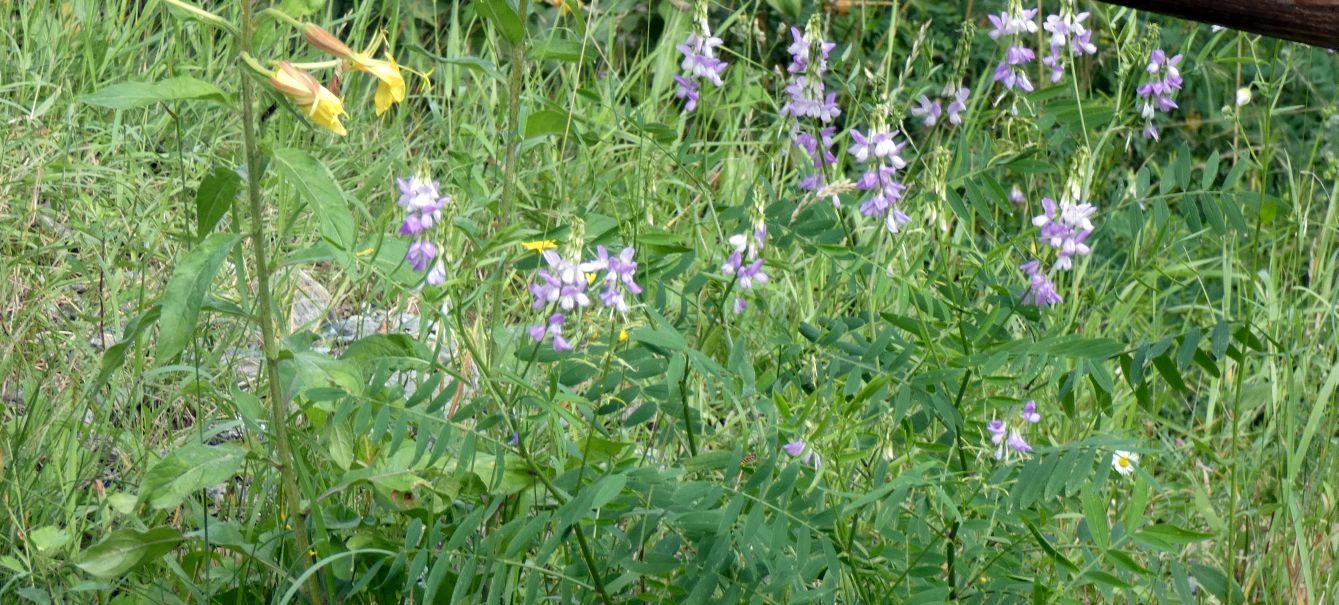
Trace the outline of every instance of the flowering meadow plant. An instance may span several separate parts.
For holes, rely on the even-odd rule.
[[[9,319],[0,342],[1,603],[342,603],[1325,603],[1339,591],[1332,514],[1339,338],[1338,59],[1319,50],[1082,0],[860,3],[527,1],[162,3],[27,3],[10,10],[0,90],[10,172],[0,226]]]

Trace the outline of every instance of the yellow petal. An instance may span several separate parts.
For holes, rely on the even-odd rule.
[[[626,328],[621,328],[618,338],[619,342],[625,342],[628,340],[629,336]]]
[[[535,241],[524,242],[520,245],[527,250],[537,252],[541,252],[545,250],[557,248],[557,243],[552,240],[533,240]]]
[[[327,129],[340,136],[344,136],[348,133],[340,121],[340,116],[346,113],[340,99],[326,88],[321,87],[313,104],[304,108],[314,123]]]
[[[386,53],[386,60],[378,60],[362,54],[356,54],[352,64],[355,69],[369,74],[378,79],[379,83],[374,96],[374,103],[377,115],[383,114],[392,104],[403,102],[406,92],[406,85],[398,65],[391,54]]]

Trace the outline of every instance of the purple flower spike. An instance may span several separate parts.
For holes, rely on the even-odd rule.
[[[1076,256],[1086,256],[1092,251],[1084,241],[1091,235],[1094,228],[1090,218],[1096,213],[1096,207],[1088,203],[1075,204],[1063,200],[1058,206],[1051,198],[1042,198],[1042,204],[1044,213],[1033,218],[1032,223],[1040,229],[1040,241],[1060,251],[1055,267],[1064,270],[1072,269],[1072,259]]]
[[[723,44],[722,39],[704,31],[690,33],[682,44],[676,47],[682,55],[681,68],[684,73],[673,77],[678,86],[675,93],[675,97],[684,101],[684,113],[692,113],[700,101],[699,80],[704,80],[711,83],[716,87],[721,87],[723,83],[722,76],[728,64],[716,56],[716,49]],[[707,27],[704,21],[702,28]]]
[[[879,132],[871,129],[868,134],[863,136],[853,128],[851,135],[855,143],[851,148],[852,155],[858,161],[868,164],[866,171],[856,182],[856,188],[870,193],[869,197],[861,202],[860,211],[866,217],[883,219],[889,232],[897,234],[902,226],[911,220],[897,205],[903,197],[906,187],[896,179],[897,172],[906,166],[906,162],[900,155],[901,145],[896,142],[896,132]],[[927,125],[931,122],[927,117]]]
[[[1159,140],[1158,129],[1154,122],[1156,112],[1167,113],[1178,107],[1173,98],[1174,94],[1182,88],[1183,82],[1178,66],[1183,57],[1179,54],[1169,58],[1163,49],[1155,49],[1150,56],[1150,62],[1146,69],[1150,77],[1137,88],[1137,95],[1144,100],[1140,113],[1145,120],[1144,137]]]
[[[439,285],[445,281],[445,269],[439,264],[431,263],[437,257],[438,249],[427,237],[427,231],[442,220],[444,207],[451,201],[449,196],[445,196],[440,193],[440,186],[436,181],[414,177],[395,179],[400,193],[397,203],[406,212],[398,232],[404,236],[412,236],[414,240],[407,251],[406,260],[415,271],[421,272],[433,267],[427,278],[429,285]]]
[[[992,26],[990,37],[1008,44],[1003,61],[998,64],[993,75],[994,81],[1000,82],[1009,90],[1021,90],[1029,93],[1034,89],[1024,66],[1036,59],[1035,51],[1021,44],[1028,39],[1027,34],[1033,34],[1039,30],[1035,19],[1039,9],[1021,9],[1018,13],[1005,12],[988,16]]]

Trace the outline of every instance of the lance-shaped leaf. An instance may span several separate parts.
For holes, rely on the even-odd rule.
[[[295,188],[304,201],[308,203],[317,220],[322,237],[342,252],[349,252],[354,246],[356,232],[353,217],[343,193],[328,168],[314,157],[299,149],[287,148],[275,150],[273,155],[278,174]]]
[[[217,86],[192,77],[182,76],[156,82],[124,82],[105,87],[93,93],[84,96],[83,101],[88,104],[114,109],[127,109],[143,107],[162,101],[198,99],[225,102],[227,96]]]
[[[240,236],[229,233],[218,233],[209,236],[187,254],[176,268],[165,289],[162,301],[157,357],[159,364],[167,363],[178,355],[189,342],[210,285],[214,276],[234,245],[239,241]]]
[[[189,495],[200,490],[226,481],[235,475],[245,459],[245,450],[235,445],[208,446],[198,442],[189,444],[173,452],[149,469],[142,480],[139,495],[140,501],[147,501],[151,507],[161,510],[175,508]]]
[[[241,187],[242,182],[240,177],[235,171],[222,166],[216,166],[201,182],[196,194],[197,228],[197,239],[202,239],[209,234],[230,209]]]
[[[105,540],[81,553],[75,562],[78,567],[95,576],[102,578],[112,578],[121,576],[136,567],[152,561],[170,551],[184,540],[179,530],[169,527],[159,527],[142,533],[132,529],[123,529],[115,531]]]

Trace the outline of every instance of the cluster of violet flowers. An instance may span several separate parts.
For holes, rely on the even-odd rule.
[[[1034,450],[1017,427],[1012,429],[1004,420],[992,419],[987,425],[991,440],[996,447],[993,455],[996,460],[1003,460],[1010,450],[1019,454],[1025,454]],[[1035,400],[1028,400],[1021,411],[1022,422],[1020,426],[1038,423],[1041,419]]]
[[[1003,59],[997,66],[992,78],[1011,90],[1018,89],[1028,93],[1035,88],[1027,75],[1025,66],[1035,60],[1037,53],[1022,43],[1022,34],[1036,34],[1039,29],[1035,20],[1040,8],[1024,9],[1016,8],[1014,12],[1007,11],[988,16],[993,28],[989,35],[993,39],[1005,39],[1008,45]],[[1049,53],[1042,58],[1042,63],[1051,70],[1050,82],[1057,83],[1062,79],[1065,71],[1063,49],[1068,48],[1073,57],[1096,54],[1097,49],[1092,40],[1093,32],[1084,25],[1090,14],[1086,12],[1074,13],[1068,7],[1060,13],[1047,15],[1042,28],[1049,33],[1048,39]]]
[[[723,84],[722,77],[728,63],[715,56],[715,49],[723,43],[722,39],[711,34],[703,7],[699,16],[700,32],[690,32],[684,42],[676,47],[683,56],[681,64],[684,74],[673,76],[678,86],[674,97],[685,100],[684,113],[690,113],[694,111],[700,99],[699,80],[705,80],[720,88]]]
[[[1179,106],[1173,101],[1173,95],[1182,88],[1183,80],[1177,67],[1183,58],[1180,53],[1170,58],[1163,49],[1155,49],[1151,54],[1150,61],[1147,67],[1148,78],[1137,89],[1138,96],[1144,100],[1140,113],[1145,120],[1144,137],[1159,140],[1159,132],[1154,120],[1157,111],[1168,113]]]
[[[1081,12],[1076,15],[1064,10],[1061,14],[1048,14],[1042,28],[1049,33],[1049,54],[1042,59],[1042,63],[1051,69],[1051,83],[1057,83],[1062,79],[1065,71],[1061,50],[1068,47],[1072,55],[1077,56],[1096,54],[1097,49],[1092,40],[1092,31],[1082,24],[1089,16],[1089,12]]]
[[[848,151],[856,161],[866,165],[867,170],[856,183],[857,189],[872,193],[861,203],[860,212],[866,217],[884,219],[888,232],[897,233],[902,226],[911,220],[898,206],[907,187],[896,179],[897,172],[908,165],[899,153],[905,145],[895,142],[896,132],[880,127],[871,127],[864,136],[854,127],[851,132],[853,143]]]
[[[763,270],[765,261],[759,256],[766,243],[767,231],[765,223],[759,222],[754,229],[751,238],[743,233],[733,235],[728,240],[732,249],[721,269],[724,274],[733,277],[741,293],[766,284],[770,278]],[[735,314],[741,314],[747,307],[747,302],[742,295],[735,297],[732,307]]]
[[[552,311],[542,322],[530,326],[529,334],[534,341],[541,342],[546,337],[551,337],[553,349],[558,352],[572,350],[575,346],[562,334],[569,315],[578,314],[584,308],[593,304],[587,290],[596,283],[603,283],[597,298],[604,306],[625,315],[629,308],[624,294],[637,295],[643,291],[635,280],[636,264],[634,247],[625,247],[618,255],[611,255],[604,246],[598,246],[596,259],[577,263],[565,258],[555,250],[545,250],[542,254],[547,266],[536,273],[536,281],[529,286],[533,299],[533,308],[537,310],[547,309]],[[594,274],[605,270],[604,279],[597,281]]]
[[[787,48],[793,59],[786,69],[793,77],[785,89],[788,98],[781,110],[781,114],[795,119],[791,134],[793,146],[804,150],[809,157],[815,172],[802,180],[799,186],[803,189],[816,192],[824,187],[823,170],[835,164],[837,159],[831,150],[835,128],[828,125],[842,113],[836,102],[836,93],[827,91],[823,78],[827,70],[828,57],[835,44],[822,39],[817,21],[813,19],[804,34],[796,27],[790,28],[793,43]],[[814,134],[805,130],[803,124],[804,119],[817,120],[820,125]],[[834,206],[841,206],[835,194],[831,199]]]
[[[942,99],[950,101],[947,108],[949,122],[959,126],[962,122],[962,113],[966,111],[966,102],[970,95],[970,89],[951,82],[943,91]],[[941,99],[932,100],[926,95],[921,95],[918,100],[919,106],[911,108],[910,113],[914,116],[922,118],[925,127],[933,127],[943,115],[944,111]]]
[[[413,175],[412,177],[396,179],[400,194],[397,204],[407,212],[399,231],[401,235],[409,236],[413,238],[406,255],[406,260],[416,272],[422,272],[431,268],[426,279],[427,283],[435,286],[444,283],[446,277],[444,264],[438,257],[438,247],[429,239],[429,231],[442,220],[443,210],[451,200],[450,195],[441,195],[439,182]]]
[[[1004,58],[997,66],[993,76],[994,81],[1002,82],[1008,90],[1020,89],[1029,93],[1035,89],[1026,73],[1026,64],[1036,59],[1035,52],[1022,44],[1020,34],[1034,34],[1039,30],[1034,18],[1040,9],[1020,9],[1013,13],[1007,12],[987,15],[994,29],[988,33],[991,39],[1005,39],[1008,44]]]
[[[1063,198],[1059,203],[1047,196],[1041,199],[1043,213],[1032,218],[1032,223],[1040,229],[1039,237],[1042,243],[1058,251],[1053,269],[1066,271],[1073,269],[1073,259],[1077,256],[1088,256],[1092,251],[1086,241],[1094,229],[1092,218],[1098,209],[1091,203],[1076,203]],[[1029,285],[1022,298],[1024,304],[1039,306],[1049,306],[1063,301],[1047,274],[1042,271],[1040,261],[1034,258],[1020,267],[1029,280]]]

